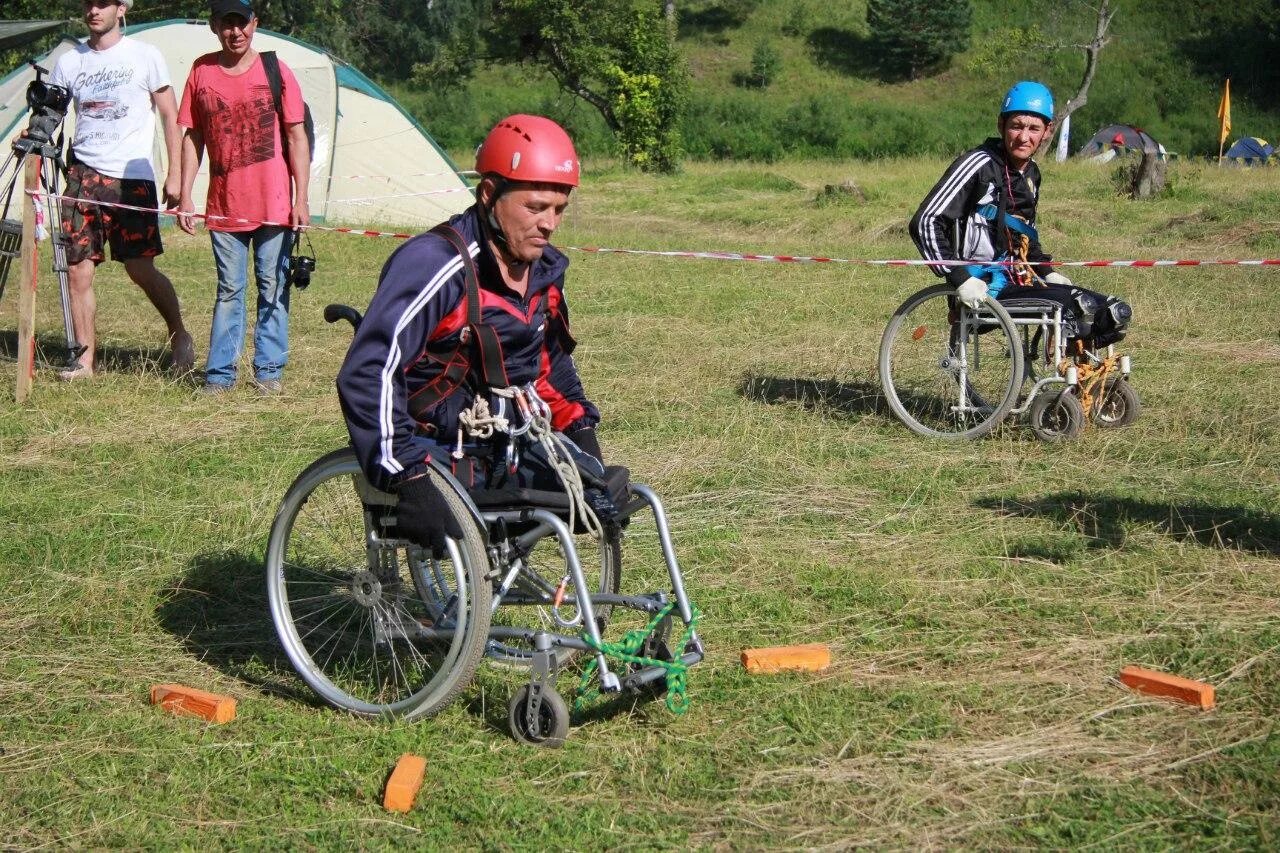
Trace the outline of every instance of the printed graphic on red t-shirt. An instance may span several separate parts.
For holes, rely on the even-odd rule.
[[[209,91],[200,104],[201,111],[208,117],[211,127],[207,142],[216,148],[221,156],[211,158],[210,167],[214,175],[224,175],[228,172],[274,159],[276,152],[275,146],[277,114],[274,109],[274,103],[268,86],[252,86],[249,100],[229,104],[215,91]]]

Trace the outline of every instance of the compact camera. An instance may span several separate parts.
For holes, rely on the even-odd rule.
[[[64,87],[50,84],[41,79],[47,70],[31,62],[37,77],[27,87],[26,100],[31,112],[25,136],[14,141],[15,149],[26,151],[51,144],[54,135],[64,119],[71,100],[70,91]]]
[[[307,254],[303,253],[301,247],[303,236],[302,232],[298,232],[294,242],[292,253],[288,260],[287,271],[287,283],[294,288],[301,290],[307,288],[311,282],[311,275],[316,269],[316,259],[308,237],[307,240]]]

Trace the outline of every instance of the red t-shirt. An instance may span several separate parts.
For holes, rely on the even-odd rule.
[[[201,131],[208,156],[210,175],[205,212],[211,217],[224,216],[252,220],[248,224],[216,219],[207,220],[208,229],[224,231],[251,231],[264,221],[287,224],[292,205],[291,177],[282,150],[280,125],[260,56],[242,75],[231,75],[219,64],[217,52],[199,57],[193,65],[184,90],[178,118],[179,125]],[[283,61],[279,63],[282,86],[282,107],[286,124],[303,122],[303,100],[295,76]]]

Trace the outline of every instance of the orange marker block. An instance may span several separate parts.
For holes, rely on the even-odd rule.
[[[743,651],[741,657],[743,666],[752,674],[768,673],[792,670],[820,671],[827,668],[831,662],[830,648],[824,644],[808,644],[795,646],[749,649]]]
[[[384,792],[384,808],[391,811],[406,813],[412,808],[416,795],[423,782],[425,770],[425,758],[407,753],[400,757],[386,784]]]
[[[1149,694],[1170,698],[1208,710],[1215,706],[1215,690],[1213,685],[1135,666],[1126,666],[1121,672],[1119,677],[1121,682],[1132,689]]]
[[[197,716],[214,723],[225,723],[234,719],[236,714],[236,700],[231,697],[176,684],[162,684],[151,686],[151,702],[173,713]]]

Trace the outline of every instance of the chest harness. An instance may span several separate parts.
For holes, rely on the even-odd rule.
[[[573,530],[576,518],[595,537],[602,535],[603,524],[585,497],[586,487],[573,456],[552,427],[550,406],[540,398],[533,381],[520,386],[511,385],[506,371],[500,337],[495,326],[483,321],[478,271],[464,240],[454,227],[442,222],[430,231],[446,240],[461,258],[464,274],[464,298],[467,320],[454,350],[428,356],[445,364],[441,373],[408,398],[408,412],[421,424],[431,409],[467,382],[475,393],[470,407],[459,413],[456,443],[451,455],[456,464],[466,456],[463,446],[467,437],[484,442],[505,433],[505,466],[513,476],[519,466],[521,441],[539,445],[552,465],[569,498],[568,521]],[[550,335],[550,298],[543,301],[543,326]],[[566,329],[563,333],[564,344],[570,351],[574,344]],[[493,412],[486,395],[492,394],[498,403],[498,411]],[[476,367],[473,371],[470,349],[474,351]]]
[[[988,280],[988,293],[993,299],[1009,286],[1032,287],[1038,282],[1028,259],[1029,252],[1032,241],[1038,242],[1038,233],[1035,227],[1025,218],[1008,209],[1014,205],[1011,176],[1007,164],[1002,164],[1005,176],[1004,191],[997,193],[997,203],[982,205],[975,211],[978,215],[988,220],[994,233],[1004,235],[1005,249],[990,264],[974,264],[966,266],[969,275]]]

